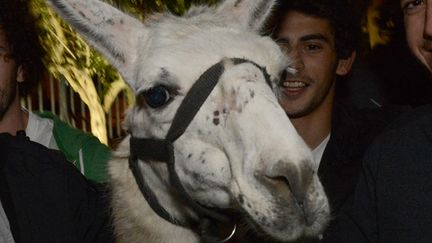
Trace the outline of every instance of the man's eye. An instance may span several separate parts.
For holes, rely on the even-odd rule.
[[[170,93],[167,88],[161,85],[152,88],[144,92],[143,94],[147,104],[151,107],[154,108],[158,108],[168,103],[171,99]]]
[[[412,14],[416,13],[420,10],[421,10],[424,5],[425,7],[425,3],[424,0],[411,0],[402,3],[402,11],[406,14]]]
[[[315,44],[308,44],[306,45],[305,46],[305,50],[311,52],[318,51],[322,49],[323,48],[319,45]]]
[[[276,42],[280,48],[283,52],[287,53],[292,50],[292,47],[288,41],[284,40],[276,40]]]

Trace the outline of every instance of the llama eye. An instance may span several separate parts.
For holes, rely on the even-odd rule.
[[[146,102],[149,106],[153,108],[157,108],[162,106],[166,104],[171,99],[169,91],[163,86],[159,85],[152,88],[146,91],[145,90],[144,97],[145,95]]]

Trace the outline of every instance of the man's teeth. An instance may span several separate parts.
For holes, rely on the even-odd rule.
[[[289,82],[283,82],[282,86],[286,88],[303,88],[307,86],[306,83],[297,81],[293,81]]]

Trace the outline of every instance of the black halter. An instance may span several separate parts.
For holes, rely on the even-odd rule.
[[[142,193],[150,206],[159,216],[172,223],[181,226],[193,229],[199,229],[199,234],[204,242],[224,242],[212,236],[210,220],[214,220],[225,223],[230,221],[228,217],[216,211],[198,204],[186,191],[181,182],[175,170],[175,161],[173,144],[185,131],[199,110],[202,105],[215,87],[224,71],[224,59],[205,71],[193,85],[185,97],[178,109],[175,115],[171,126],[167,134],[165,139],[147,138],[138,138],[131,136],[130,141],[130,149],[129,166]],[[169,178],[171,183],[186,204],[190,206],[198,215],[200,219],[199,222],[191,220],[184,222],[172,217],[161,205],[151,189],[147,185],[139,169],[138,160],[147,161],[155,161],[166,162],[169,173]],[[235,65],[247,62],[255,65],[262,71],[268,84],[270,79],[268,74],[264,68],[248,60],[237,58],[230,59]]]

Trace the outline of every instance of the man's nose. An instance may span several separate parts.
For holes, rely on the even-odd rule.
[[[290,56],[293,60],[293,65],[292,67],[298,71],[303,70],[305,67],[303,60],[300,53],[296,50],[292,50],[290,53]]]

